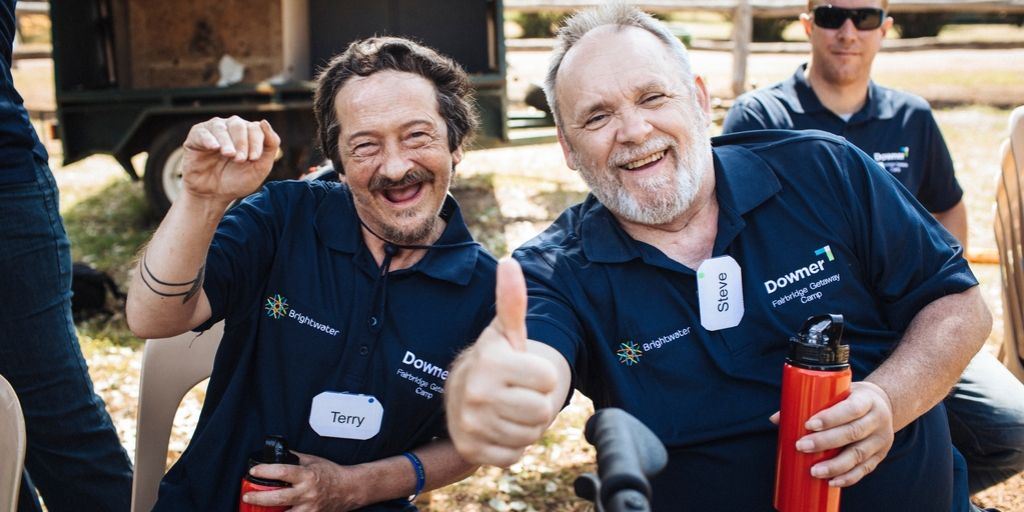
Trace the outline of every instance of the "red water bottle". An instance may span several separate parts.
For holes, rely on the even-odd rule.
[[[814,477],[809,473],[812,466],[837,455],[838,449],[810,454],[797,451],[795,447],[796,441],[810,432],[803,426],[811,416],[839,402],[848,396],[851,382],[851,372],[849,366],[849,347],[840,343],[843,329],[843,315],[831,314],[811,317],[806,321],[798,334],[790,340],[789,354],[783,368],[781,409],[777,454],[774,506],[779,512],[835,512],[839,511],[840,489],[828,486],[828,480]]]
[[[260,450],[253,452],[248,460],[249,469],[258,464],[286,464],[299,465],[299,457],[289,451],[284,436],[269,435],[265,438],[263,446]],[[251,475],[248,470],[242,480],[239,498],[239,512],[283,512],[291,508],[286,506],[276,507],[268,507],[249,504],[242,501],[242,496],[248,492],[274,490],[291,486],[286,482],[259,478]]]

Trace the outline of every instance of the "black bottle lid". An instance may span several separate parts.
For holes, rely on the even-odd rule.
[[[267,435],[264,441],[262,448],[252,453],[248,460],[248,469],[245,478],[251,482],[267,486],[286,487],[291,485],[283,481],[259,478],[252,475],[248,472],[253,467],[259,464],[284,464],[299,465],[299,457],[287,449],[287,443],[284,436],[276,435]]]
[[[836,371],[848,368],[849,364],[849,346],[841,343],[844,325],[843,316],[839,314],[816,315],[807,319],[796,336],[790,338],[789,354],[787,358],[788,363],[798,367],[815,370]]]

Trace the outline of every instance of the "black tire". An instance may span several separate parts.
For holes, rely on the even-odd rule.
[[[752,42],[780,42],[784,41],[783,34],[786,28],[792,23],[792,19],[788,18],[769,18],[757,17],[753,19],[752,32]]]
[[[182,145],[192,125],[182,123],[174,125],[160,133],[151,143],[143,177],[145,193],[151,209],[157,218],[163,218],[180,191],[181,183],[180,159],[184,151]]]
[[[936,37],[947,22],[948,16],[944,13],[898,13],[893,16],[901,38],[908,39],[926,37]]]

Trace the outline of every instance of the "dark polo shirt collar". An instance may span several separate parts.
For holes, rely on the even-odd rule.
[[[448,195],[445,200],[440,215],[447,223],[441,236],[423,258],[408,270],[421,272],[431,277],[461,285],[466,285],[472,276],[478,257],[478,244],[474,242],[461,214],[458,204],[452,196]],[[356,253],[364,243],[361,229],[349,188],[343,185],[332,189],[316,211],[315,228],[318,238],[327,246],[334,250],[352,254]]]
[[[807,65],[806,63],[799,66],[793,75],[780,86],[786,93],[778,98],[786,104],[791,111],[802,114],[808,114],[831,113],[820,101],[805,76]],[[889,92],[871,80],[868,86],[868,97],[864,106],[850,118],[849,123],[857,123],[877,119],[890,119],[896,114]]]

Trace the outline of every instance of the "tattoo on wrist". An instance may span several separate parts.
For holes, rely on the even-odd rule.
[[[161,280],[154,275],[148,267],[146,260],[146,252],[143,252],[141,260],[140,269],[139,273],[143,283],[154,293],[163,297],[183,297],[183,304],[187,302],[198,293],[202,286],[205,275],[205,263],[199,270],[196,277],[191,281],[179,283],[174,283]],[[187,290],[179,292],[169,292],[157,290],[150,281],[162,286],[177,288],[188,286]]]

